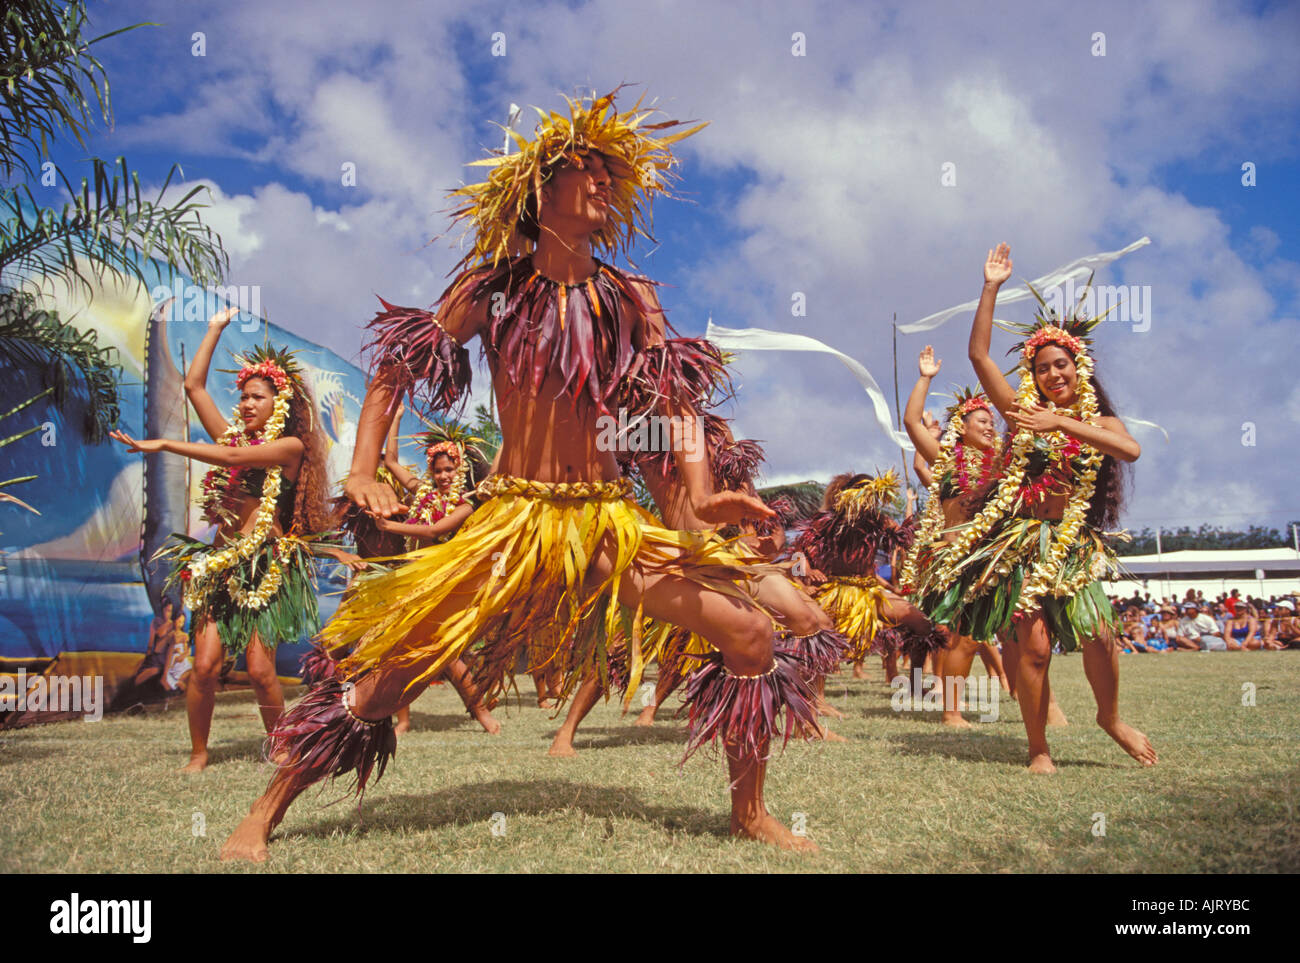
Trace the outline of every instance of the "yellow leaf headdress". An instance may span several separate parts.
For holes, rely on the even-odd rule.
[[[493,156],[471,164],[491,168],[487,179],[449,192],[461,205],[452,212],[452,221],[463,221],[474,239],[473,248],[457,266],[458,272],[532,251],[534,243],[520,231],[530,197],[538,193],[555,165],[595,153],[602,155],[610,174],[612,194],[608,220],[592,237],[593,249],[611,256],[628,249],[638,235],[651,241],[651,206],[655,195],[671,196],[667,185],[676,161],[670,146],[700,130],[706,123],[670,133],[659,134],[684,123],[676,120],[646,123],[658,110],[643,106],[644,93],[629,112],[618,112],[613,102],[618,89],[599,97],[567,98],[570,116],[538,110],[540,119],[532,140],[503,127],[518,149],[511,153],[494,149]]]
[[[845,488],[835,499],[835,509],[852,521],[865,511],[882,509],[889,505],[897,503],[900,496],[900,484],[896,473],[892,468]]]

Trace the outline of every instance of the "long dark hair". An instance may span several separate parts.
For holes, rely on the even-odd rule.
[[[1117,528],[1131,480],[1129,464],[1106,454],[1096,476],[1094,492],[1085,522],[1091,527],[1104,530]],[[1119,417],[1105,388],[1094,370],[1090,380],[1097,399],[1099,414],[1108,417]],[[1047,400],[1035,377],[1035,383],[1040,401],[1046,404]],[[1031,364],[1031,371],[1038,352],[1035,351]]]
[[[295,485],[292,519],[280,519],[286,533],[292,528],[305,535],[327,532],[335,527],[336,519],[326,503],[326,444],[314,397],[309,386],[303,381],[295,379],[282,437],[294,436],[304,443],[304,453]],[[267,384],[274,397],[276,386],[260,375],[253,375]]]

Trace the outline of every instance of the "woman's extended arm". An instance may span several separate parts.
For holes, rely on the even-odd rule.
[[[409,492],[416,492],[420,486],[420,479],[409,471],[400,462],[398,458],[400,427],[401,417],[406,407],[399,403],[389,429],[383,454],[384,465]]]
[[[968,356],[989,399],[1004,416],[1014,403],[1015,393],[990,355],[992,323],[998,289],[1011,276],[1012,268],[1008,245],[1003,242],[989,252],[984,269],[984,284],[972,327],[968,349]]]
[[[238,307],[228,307],[211,318],[206,332],[185,376],[184,386],[188,397],[207,433],[215,441],[230,427],[206,388],[206,383],[211,360],[224,329],[238,311]]]
[[[305,450],[302,440],[293,436],[284,437],[259,445],[234,447],[206,443],[184,442],[171,439],[134,439],[120,431],[112,431],[110,436],[127,445],[128,451],[146,453],[169,452],[221,467],[288,467],[300,461]]]
[[[430,539],[448,535],[456,531],[472,513],[474,506],[467,504],[459,506],[441,520],[431,524],[417,524],[397,522],[381,517],[375,519],[377,527],[386,532],[413,537]]]
[[[1142,452],[1139,443],[1130,435],[1120,419],[1108,416],[1101,417],[1096,425],[1084,422],[1035,405],[1026,409],[1014,405],[1007,413],[1008,422],[1016,429],[1026,428],[1037,433],[1060,431],[1101,452],[1126,462],[1135,462]]]
[[[921,353],[918,361],[919,377],[908,398],[904,412],[904,426],[916,449],[917,456],[932,464],[937,459],[939,452],[939,443],[931,434],[924,424],[924,407],[933,377],[939,372],[942,362],[935,358],[932,346],[927,345]]]

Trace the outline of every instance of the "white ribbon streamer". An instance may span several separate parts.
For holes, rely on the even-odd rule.
[[[754,350],[807,351],[826,353],[837,358],[850,370],[863,386],[872,402],[877,421],[892,440],[906,450],[914,450],[914,446],[905,434],[894,430],[888,404],[877,382],[868,370],[853,358],[809,336],[754,328],[732,329],[716,325],[709,319],[705,337],[723,349],[737,351]]]
[[[1159,431],[1164,437],[1167,443],[1170,440],[1168,432],[1160,425],[1154,422],[1130,416],[1120,416],[1120,420],[1129,425],[1141,426],[1151,428]]]
[[[1102,252],[1082,257],[1060,267],[1032,281],[1032,285],[1041,293],[1064,284],[1067,279],[1081,280],[1098,268],[1151,243],[1150,238],[1145,236],[1118,251]],[[905,334],[912,334],[937,328],[958,314],[973,313],[979,304],[978,299],[943,310],[912,323],[898,326],[898,331]],[[1003,290],[997,297],[996,304],[1001,305],[1032,298],[1032,293],[1026,285],[1007,290]]]

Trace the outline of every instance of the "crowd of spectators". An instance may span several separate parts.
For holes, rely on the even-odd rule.
[[[1125,652],[1140,653],[1190,651],[1273,651],[1291,648],[1300,649],[1300,603],[1295,596],[1271,596],[1268,600],[1242,595],[1237,588],[1211,602],[1200,591],[1189,589],[1181,601],[1166,597],[1156,600],[1147,592],[1129,599],[1111,598],[1122,627],[1121,644]]]

